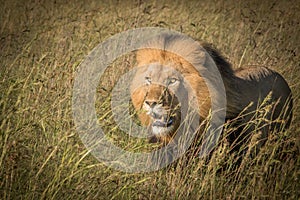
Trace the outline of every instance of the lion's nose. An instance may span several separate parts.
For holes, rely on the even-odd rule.
[[[147,110],[147,114],[154,118],[159,119],[162,117],[163,110],[162,109],[162,105],[163,107],[162,103],[161,103],[157,101],[145,100],[144,105],[145,110]]]
[[[151,108],[153,108],[157,105],[158,105],[160,104],[156,101],[153,101],[147,100],[146,99],[145,104]]]
[[[158,108],[162,107],[163,104],[162,101],[160,101],[152,100],[154,101],[150,100],[145,100],[145,104],[151,108],[153,108],[157,107]]]

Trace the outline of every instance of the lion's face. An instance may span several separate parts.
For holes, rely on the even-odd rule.
[[[180,128],[181,121],[185,121],[188,108],[192,108],[193,112],[197,112],[201,118],[206,118],[211,107],[209,90],[205,82],[193,65],[181,57],[168,51],[153,49],[145,49],[137,51],[137,70],[131,84],[131,99],[134,107],[142,124],[149,127],[153,136],[149,142],[160,142],[166,144],[170,142]]]
[[[182,79],[178,72],[172,68],[153,63],[145,67],[139,67],[133,81],[132,90],[132,100],[134,107],[138,110],[138,114],[142,124],[149,126],[151,129],[152,137],[150,141],[154,142],[159,141],[165,143],[169,142],[172,137],[178,128],[180,124],[181,117],[180,112],[181,105],[176,95],[183,94],[183,84]]]

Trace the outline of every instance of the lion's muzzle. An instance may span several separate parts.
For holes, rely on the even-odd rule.
[[[176,119],[176,114],[170,111],[175,110],[169,106],[171,105],[164,105],[164,101],[162,99],[161,101],[153,100],[146,99],[143,104],[143,108],[146,112],[147,115],[150,116],[151,120],[151,131],[154,136],[162,137],[170,135],[173,132],[174,126]]]
[[[152,118],[153,122],[152,121],[152,126],[163,127],[168,127],[172,125],[174,121],[174,117],[170,116],[169,111],[164,108],[162,103],[157,103],[156,101],[152,101],[146,100],[144,103],[144,109],[146,110],[146,114],[150,116]]]

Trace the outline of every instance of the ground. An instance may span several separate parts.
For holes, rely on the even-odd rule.
[[[54,1],[33,0],[29,1],[15,1],[1,0],[0,17],[0,78],[1,82],[0,93],[0,129],[1,133],[0,148],[0,196],[4,199],[251,199],[298,199],[300,195],[300,147],[299,143],[300,123],[299,91],[300,69],[300,2],[291,0],[283,1],[224,1],[211,0],[203,1],[98,1],[94,0]],[[255,160],[246,159],[245,164],[235,169],[230,168],[233,157],[227,154],[226,145],[217,149],[210,162],[206,163],[196,158],[192,160],[182,159],[166,168],[150,173],[124,173],[105,166],[92,156],[82,143],[75,129],[72,113],[72,92],[75,72],[79,65],[93,48],[106,39],[122,31],[140,27],[163,27],[178,31],[197,39],[213,43],[236,68],[247,65],[262,65],[267,66],[281,73],[292,89],[294,100],[294,116],[289,130],[270,137],[266,145]],[[110,90],[104,86],[99,92],[100,97],[109,100],[106,93]],[[106,113],[99,108],[98,114],[100,119],[106,118]],[[106,85],[115,80],[113,72],[106,81]],[[230,166],[222,170],[223,163]],[[114,128],[107,125],[108,130]]]

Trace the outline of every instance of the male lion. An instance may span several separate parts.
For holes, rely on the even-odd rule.
[[[217,91],[210,91],[204,77],[205,75],[207,66],[211,63],[211,57],[222,77],[226,93],[226,119],[229,120],[239,119],[237,125],[247,127],[247,131],[241,131],[233,135],[232,142],[237,138],[245,138],[238,135],[242,133],[246,136],[253,131],[261,131],[262,139],[265,139],[268,133],[278,127],[288,127],[291,121],[292,109],[292,104],[291,91],[288,85],[282,76],[272,70],[265,67],[255,67],[239,69],[234,71],[229,63],[213,48],[209,44],[193,42],[180,35],[161,34],[145,44],[143,49],[137,50],[136,55],[137,67],[137,71],[132,83],[131,94],[132,103],[142,124],[146,126],[150,127],[152,136],[150,142],[158,141],[164,144],[169,143],[177,132],[180,125],[181,117],[181,109],[182,103],[175,94],[186,94],[186,101],[192,101],[190,93],[195,93],[200,120],[206,119],[209,115],[212,105],[212,98]],[[271,108],[263,110],[263,123],[259,124],[253,119],[258,116],[256,111],[263,103],[271,106]],[[195,65],[199,66],[203,73],[200,74]]]

